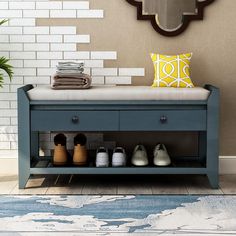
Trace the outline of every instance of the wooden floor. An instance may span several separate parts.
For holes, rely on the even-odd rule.
[[[49,176],[45,178],[44,176],[34,176],[28,181],[26,189],[22,190],[18,190],[17,176],[0,176],[0,194],[56,194],[112,194],[110,195],[119,194],[236,194],[236,175],[224,175],[220,176],[220,188],[217,190],[212,190],[205,176],[73,176],[72,180],[70,175],[60,176]]]

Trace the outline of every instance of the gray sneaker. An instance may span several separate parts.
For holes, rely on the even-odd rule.
[[[109,157],[108,150],[106,148],[102,147],[101,147],[97,149],[96,158],[96,167],[108,167],[109,165]]]
[[[136,166],[147,166],[148,164],[148,158],[146,150],[144,146],[142,145],[137,145],[134,149],[131,161],[132,164]]]
[[[166,148],[164,144],[159,144],[155,147],[154,152],[154,165],[159,166],[169,166],[171,164],[171,160],[168,153]]]
[[[122,167],[126,166],[127,159],[125,151],[122,147],[116,147],[113,152],[112,159],[112,166],[115,167]]]

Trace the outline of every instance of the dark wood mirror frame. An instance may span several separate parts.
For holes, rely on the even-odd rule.
[[[143,15],[143,6],[142,2],[139,2],[135,0],[126,0],[128,3],[136,7],[137,7],[137,19],[140,20],[149,20],[151,23],[154,29],[159,33],[165,36],[169,36],[169,37],[178,35],[185,31],[189,24],[192,20],[203,20],[204,16],[204,7],[214,2],[216,0],[206,0],[202,2],[197,1],[197,4],[198,14],[194,15],[184,15],[183,22],[182,26],[176,30],[174,31],[166,31],[159,27],[156,21],[155,16],[156,15]]]

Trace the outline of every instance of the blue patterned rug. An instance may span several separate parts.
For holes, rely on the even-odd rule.
[[[135,235],[214,235],[236,235],[236,196],[193,196],[189,195],[183,196],[178,195],[174,196],[114,196],[45,196],[0,196],[0,235],[64,235],[68,236],[83,235],[126,235],[131,233]]]

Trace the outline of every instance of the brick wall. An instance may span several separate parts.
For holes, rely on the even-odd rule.
[[[14,77],[11,84],[6,77],[4,89],[0,89],[0,151],[17,149],[17,113],[16,92],[17,88],[25,84],[32,84],[38,86],[43,85],[47,85],[51,83],[51,76],[55,71],[55,66],[59,61],[70,60],[77,60],[85,62],[86,72],[92,76],[94,85],[108,85],[131,84],[133,76],[144,76],[145,73],[144,68],[104,68],[104,61],[117,59],[117,52],[115,47],[113,51],[97,51],[95,47],[90,51],[78,51],[79,44],[89,44],[91,39],[90,35],[81,33],[77,34],[77,27],[72,25],[68,26],[37,26],[37,19],[40,18],[54,19],[62,18],[66,19],[70,18],[79,20],[84,19],[99,20],[105,17],[103,9],[91,9],[88,1],[48,1],[44,0],[26,1],[19,0],[17,1],[0,1],[0,17],[3,19],[7,18],[10,21],[0,28],[0,56],[5,56],[11,59],[11,63],[14,67]],[[50,148],[53,135],[47,134],[41,135],[42,147],[46,150]]]

